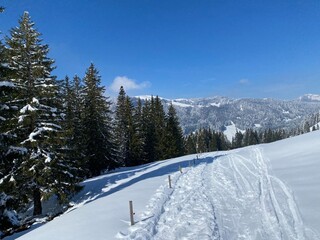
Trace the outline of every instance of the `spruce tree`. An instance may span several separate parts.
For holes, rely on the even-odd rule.
[[[150,101],[146,100],[144,105],[142,109],[142,125],[143,137],[145,141],[144,148],[145,158],[145,162],[149,162],[156,161],[156,136],[155,132],[156,126],[154,121],[152,107],[154,104],[154,98],[152,97]]]
[[[172,104],[169,106],[168,113],[166,118],[165,135],[165,154],[164,158],[168,158],[175,157],[183,155],[184,150],[183,141],[183,134],[176,111]]]
[[[135,111],[131,99],[127,96],[123,87],[121,87],[118,95],[115,116],[115,136],[117,148],[117,153],[119,162],[124,166],[132,166],[137,165],[141,163],[142,153],[142,146],[143,142],[141,136],[139,128],[138,123],[140,117]]]
[[[126,103],[126,94],[124,89],[121,85],[120,90],[117,99],[117,103],[115,113],[115,139],[117,147],[117,157],[120,164],[124,166],[127,166],[129,161],[128,156],[129,155],[128,151],[129,134],[128,130],[129,126],[129,120],[130,116],[126,115],[128,114]]]
[[[14,111],[15,107],[12,103],[13,96],[16,92],[16,88],[14,84],[9,80],[9,70],[7,66],[7,57],[6,50],[4,46],[0,40],[0,239],[1,237],[1,232],[11,227],[18,226],[20,223],[16,210],[15,212],[16,203],[15,199],[11,196],[12,192],[12,188],[16,187],[9,181],[11,179],[5,179],[12,169],[13,163],[13,159],[9,158],[8,154],[10,147],[14,140],[14,135],[7,133],[10,128],[10,121],[13,116]]]
[[[34,205],[33,214],[38,215],[42,213],[42,209],[41,200],[42,196],[49,196],[53,194],[63,194],[73,188],[73,184],[70,180],[72,175],[68,170],[69,166],[65,165],[64,160],[64,155],[61,150],[63,144],[61,140],[62,128],[60,124],[62,119],[61,104],[59,97],[59,88],[56,79],[51,75],[54,61],[47,57],[49,50],[48,45],[43,45],[40,38],[41,34],[36,30],[29,15],[26,11],[19,21],[19,26],[10,30],[10,37],[5,38],[8,48],[8,65],[11,71],[10,78],[19,91],[14,96],[13,102],[16,107],[15,117],[11,121],[13,126],[8,132],[16,137],[16,144],[11,146],[9,155],[13,160],[14,165],[5,180],[9,179],[15,185],[15,189],[19,189],[18,198],[28,204],[30,197]]]
[[[242,132],[238,131],[237,131],[234,138],[233,137],[232,146],[234,148],[239,148],[243,146],[243,136]]]
[[[72,125],[71,140],[70,144],[72,147],[74,151],[73,150],[74,157],[78,160],[81,165],[83,170],[85,170],[85,155],[83,147],[84,141],[84,131],[82,122],[83,120],[83,114],[84,92],[84,87],[80,78],[76,75],[75,75],[72,82],[71,87],[71,93],[70,93],[72,98],[70,99],[71,103],[72,112],[70,117],[68,117],[72,123],[70,124]]]
[[[135,128],[135,143],[133,147],[134,149],[135,158],[137,162],[135,163],[138,165],[144,163],[145,159],[145,153],[144,149],[145,141],[145,136],[143,130],[143,123],[142,110],[142,106],[141,99],[138,99],[137,105],[134,109],[133,114],[133,120]]]
[[[154,122],[155,136],[155,159],[158,160],[165,159],[166,144],[165,141],[166,141],[165,137],[166,117],[164,109],[161,100],[157,95],[153,102],[151,102],[151,106],[152,120]]]
[[[101,80],[97,70],[92,63],[87,70],[84,80],[83,98],[83,110],[82,121],[84,145],[83,146],[87,164],[89,169],[88,176],[97,176],[104,170],[109,170],[114,169],[117,165],[115,158],[115,147],[112,132],[110,104],[109,100],[104,96],[105,88],[100,86]]]
[[[127,135],[127,146],[126,165],[129,166],[135,166],[141,163],[141,156],[142,142],[138,131],[138,124],[136,121],[133,105],[129,96],[126,96],[125,104],[126,110],[127,123],[128,123],[126,127]]]

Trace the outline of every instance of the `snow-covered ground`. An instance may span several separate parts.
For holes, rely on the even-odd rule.
[[[245,133],[245,130],[242,130],[236,127],[236,126],[231,120],[231,124],[226,126],[225,125],[225,130],[223,132],[225,136],[226,136],[230,143],[231,141],[232,143],[233,138],[234,138],[237,132],[241,132],[242,134]]]
[[[270,239],[320,239],[320,147],[320,130],[311,133],[269,144],[253,146],[232,151],[201,154],[198,161],[196,155],[191,155],[132,168],[123,169],[114,173],[87,180],[84,184],[85,188],[74,200],[74,207],[64,214],[50,222],[26,233],[6,238],[11,239],[40,239],[141,239]],[[136,224],[130,227],[128,200],[133,200]],[[168,174],[172,177],[172,188],[168,187]],[[178,170],[182,167],[182,173]]]

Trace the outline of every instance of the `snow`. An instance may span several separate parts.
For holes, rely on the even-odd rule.
[[[172,101],[172,105],[174,106],[185,107],[192,107],[193,105],[183,103],[174,101]]]
[[[223,132],[224,134],[231,143],[232,141],[232,140],[235,136],[237,132],[245,133],[244,132],[246,131],[244,130],[238,129],[232,121],[231,120],[231,124],[227,126],[225,126],[225,130]]]
[[[20,155],[26,154],[27,153],[27,149],[23,147],[20,147],[10,146],[8,152],[8,154],[13,153],[18,153]]]
[[[315,124],[311,127],[310,126],[310,131],[313,131],[314,127],[317,131],[320,127],[320,122],[319,122]]]
[[[216,107],[218,107],[218,109],[221,105],[221,103],[212,103],[209,105]]]
[[[27,104],[27,105],[23,107],[20,111],[20,113],[24,113],[23,114],[29,111],[36,111],[37,109],[32,107],[31,105]],[[20,119],[19,120],[20,122]]]
[[[320,100],[320,95],[314,94],[306,94],[300,97],[299,98],[300,101],[306,101],[319,102]]]
[[[320,131],[315,131],[310,133],[269,144],[258,145],[230,151],[207,153],[197,156],[191,155],[131,168],[125,168],[112,173],[83,181],[84,188],[73,200],[74,206],[65,213],[47,224],[32,226],[30,230],[4,239],[65,239],[169,239],[298,239],[320,239],[320,174],[320,162],[319,157]],[[128,203],[133,200],[135,225],[130,226]],[[172,188],[168,188],[168,177],[170,173],[172,181]],[[182,166],[182,174],[177,170]]]
[[[39,104],[39,100],[37,98],[33,97],[32,102],[33,103]]]
[[[155,99],[155,96],[151,95],[138,95],[140,96],[135,96],[135,98],[140,98],[141,100],[150,101],[152,98],[153,96]],[[160,101],[161,100],[165,98],[159,97]]]
[[[15,87],[15,86],[12,82],[6,81],[0,81],[0,87]]]
[[[37,128],[31,133],[29,135],[28,139],[27,139],[20,143],[23,144],[28,141],[33,142],[37,141],[34,138],[39,135],[43,132],[50,131],[56,131],[55,129],[48,127],[41,127]]]

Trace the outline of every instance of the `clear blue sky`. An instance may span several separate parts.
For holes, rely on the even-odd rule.
[[[153,94],[168,98],[208,97],[218,95],[238,98],[247,97],[270,97],[284,99],[294,99],[306,93],[320,94],[320,0],[280,0],[270,1],[248,0],[244,1],[212,0],[60,0],[53,1],[37,0],[0,0],[0,4],[6,7],[6,12],[0,15],[0,29],[5,35],[11,27],[17,26],[18,19],[27,9],[36,25],[38,31],[42,33],[44,42],[50,45],[50,57],[55,58],[57,68],[53,73],[60,78],[77,74],[81,77],[92,61],[99,70],[109,95],[117,94],[118,84],[124,84],[129,95]],[[111,91],[114,86],[116,93]]]

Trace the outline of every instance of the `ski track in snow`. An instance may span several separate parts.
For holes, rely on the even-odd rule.
[[[136,225],[130,228],[128,233],[119,233],[117,237],[121,239],[153,239],[157,240],[178,239],[219,239],[219,234],[218,227],[215,222],[215,213],[211,196],[212,196],[207,190],[208,171],[205,169],[209,166],[205,163],[193,168],[191,168],[182,174],[178,173],[173,176],[173,189],[168,189],[165,184],[159,188],[147,207],[149,210],[140,218],[144,219],[147,218],[147,221],[141,221]],[[151,214],[151,217],[146,217]]]
[[[177,173],[172,176],[173,189],[169,189],[166,184],[162,185],[152,197],[147,207],[147,211],[137,218],[138,222],[127,230],[119,232],[116,237],[120,239],[153,239],[157,240],[176,239],[209,239],[216,240],[220,239],[230,240],[237,239],[242,240],[276,239],[293,240],[318,239],[315,233],[305,228],[292,193],[282,181],[274,176],[270,175],[267,163],[259,147],[252,147],[245,150],[245,157],[240,154],[244,152],[234,152],[220,157],[211,163],[203,163],[187,169],[182,174]]]

